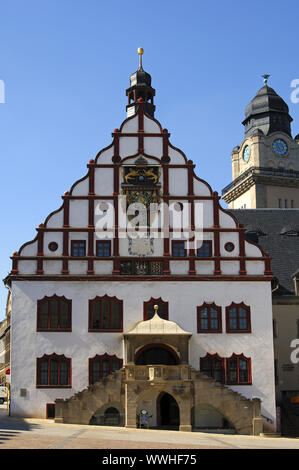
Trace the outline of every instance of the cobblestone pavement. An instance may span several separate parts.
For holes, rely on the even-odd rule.
[[[299,449],[299,439],[260,437],[218,434],[195,432],[190,433],[186,432],[159,430],[145,430],[85,425],[57,424],[54,420],[38,419],[25,419],[9,417],[3,404],[0,410],[0,449],[133,449]]]

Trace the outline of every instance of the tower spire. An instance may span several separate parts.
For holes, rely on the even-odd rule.
[[[151,75],[144,71],[142,64],[142,56],[144,52],[143,48],[139,47],[137,50],[139,57],[139,66],[136,72],[130,76],[130,87],[126,90],[126,94],[128,97],[128,103],[126,108],[128,117],[136,113],[137,111],[138,101],[141,97],[144,104],[144,109],[146,113],[153,117],[155,109],[153,98],[155,95],[155,90],[151,86]]]
[[[140,47],[137,50],[139,57],[139,66],[138,70],[143,70],[142,63],[142,56],[144,52],[144,49]]]

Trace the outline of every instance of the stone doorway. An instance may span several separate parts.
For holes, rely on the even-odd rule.
[[[159,428],[168,429],[178,430],[180,425],[180,414],[179,407],[175,399],[170,394],[163,392],[158,396],[157,401],[157,423]]]

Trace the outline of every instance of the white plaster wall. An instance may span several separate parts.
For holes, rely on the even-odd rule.
[[[106,196],[107,195],[111,195],[113,191],[113,168],[95,168],[94,184],[94,188],[95,194],[100,195]]]
[[[239,235],[238,233],[230,232],[224,232],[220,233],[220,252],[221,256],[226,257],[234,257],[239,256]],[[232,242],[235,246],[234,250],[230,252],[226,251],[224,247],[227,242]]]
[[[222,274],[227,275],[238,275],[239,273],[240,267],[240,263],[237,261],[221,261],[221,267],[220,267]]]
[[[124,331],[128,331],[139,321],[143,319],[143,302],[150,297],[160,298],[169,302],[169,319],[175,321],[185,330],[193,334],[190,343],[190,363],[195,369],[199,369],[199,358],[205,356],[207,352],[216,353],[223,357],[229,357],[234,353],[251,357],[253,385],[249,386],[233,386],[232,388],[249,398],[258,397],[262,399],[262,413],[275,421],[275,402],[271,291],[270,283],[262,282],[145,282],[97,282],[93,281],[79,282],[72,281],[64,282],[12,281],[12,343],[11,347],[12,393],[11,411],[13,415],[45,417],[46,403],[53,403],[56,398],[72,396],[75,392],[84,389],[88,383],[88,359],[97,354],[106,353],[123,357],[121,333],[88,333],[88,300],[100,295],[116,296],[123,300],[124,322]],[[210,301],[222,306],[223,324],[223,331],[225,331],[225,308],[233,301],[238,303],[243,301],[251,307],[252,334],[197,334],[196,307],[206,301]],[[54,294],[72,299],[72,333],[36,333],[36,300]],[[36,389],[36,358],[55,352],[72,358],[72,389]],[[20,388],[27,388],[27,398],[20,397]]]
[[[144,116],[144,131],[147,133],[159,133],[160,135],[161,131],[159,125],[154,121],[150,119],[146,116]]]
[[[97,160],[97,164],[112,164],[112,158],[114,154],[114,148],[112,144],[111,147],[110,147],[102,152]]]
[[[163,153],[163,145],[162,136],[161,138],[157,137],[145,137],[144,140],[144,149],[145,153],[149,155],[153,155],[159,158],[161,158]]]
[[[63,212],[62,207],[58,212],[52,215],[49,219],[47,223],[47,227],[50,228],[54,228],[61,227],[63,224]]]
[[[22,249],[21,254],[23,256],[36,256],[37,252],[37,241],[35,241],[30,243]]]
[[[53,256],[53,257],[57,256],[61,256],[63,251],[63,233],[61,232],[44,232],[44,255],[47,256]],[[53,252],[49,250],[48,246],[50,242],[56,242],[58,245],[58,249],[54,252]]]
[[[171,159],[170,164],[184,164],[186,163],[184,158],[182,154],[178,151],[174,149],[170,146],[168,146],[168,154],[170,158]]]
[[[88,224],[88,201],[86,200],[72,200],[72,198],[69,202],[69,223],[71,227],[86,227]]]
[[[178,168],[172,169],[174,168],[169,168],[169,190],[170,194],[175,195],[177,195],[186,196],[188,192],[188,175],[187,168]]]
[[[88,176],[82,181],[78,182],[74,188],[73,187],[72,194],[74,196],[79,196],[88,194],[89,190],[89,180]]]
[[[94,270],[96,275],[108,275],[112,274],[113,266],[113,261],[106,261],[100,260],[102,261],[94,261]]]
[[[124,133],[134,133],[138,132],[138,116],[136,115],[127,121],[124,125],[121,132]]]
[[[193,180],[194,194],[200,196],[211,196],[209,188],[207,185],[200,181],[195,178],[193,178]]]
[[[197,274],[206,275],[213,275],[214,271],[214,262],[212,261],[205,261],[201,260],[199,261],[195,261],[195,266],[196,272]]]
[[[19,274],[36,274],[37,265],[36,261],[24,260],[20,260],[18,263],[18,268]]]
[[[170,261],[170,271],[172,275],[184,275],[188,274],[189,268],[189,262],[187,261]]]
[[[49,275],[53,274],[54,276],[55,274],[57,275],[61,274],[62,268],[62,261],[58,261],[52,260],[51,261],[45,260],[43,263],[43,267],[44,273],[45,275]]]
[[[138,138],[136,137],[121,137],[119,141],[119,152],[121,157],[124,158],[131,155],[136,155],[138,152]]]

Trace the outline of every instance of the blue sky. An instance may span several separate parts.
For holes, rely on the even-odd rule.
[[[138,1],[64,0],[11,0],[1,4],[0,30],[0,79],[5,83],[5,103],[0,103],[0,192],[2,212],[2,224],[0,248],[0,274],[3,279],[10,270],[10,254],[36,235],[35,227],[61,204],[61,195],[77,180],[85,174],[87,161],[111,142],[111,133],[126,117],[125,107],[127,102],[125,90],[129,85],[129,77],[138,67],[137,47],[144,47],[143,66],[152,76],[152,84],[156,91],[156,117],[171,133],[171,143],[182,149],[196,164],[196,173],[220,193],[222,188],[231,181],[230,151],[243,140],[244,108],[263,84],[261,74],[271,73],[269,83],[286,101],[294,120],[292,124],[293,137],[299,132],[299,105],[291,102],[291,81],[299,77],[298,62],[298,1],[252,0],[248,2],[232,1],[170,0],[142,2]],[[0,320],[4,316],[6,289],[0,285]]]

